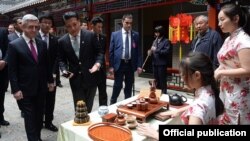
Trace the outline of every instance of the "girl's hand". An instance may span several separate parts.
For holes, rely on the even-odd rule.
[[[179,116],[180,116],[181,112],[180,112],[177,110],[173,111],[169,111],[158,113],[161,115],[159,116],[167,117],[165,116],[170,116],[172,118]]]
[[[216,69],[214,73],[214,77],[216,80],[220,80],[221,78],[221,70],[220,69]]]
[[[138,134],[151,138],[155,140],[159,140],[159,135],[158,131],[154,130],[153,127],[151,127],[148,123],[144,123],[142,124],[138,124],[137,130]]]

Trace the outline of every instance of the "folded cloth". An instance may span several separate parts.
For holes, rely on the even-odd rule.
[[[163,116],[159,114],[161,113],[158,113],[154,115],[154,118],[161,121],[164,121],[172,117],[170,115],[168,116]]]

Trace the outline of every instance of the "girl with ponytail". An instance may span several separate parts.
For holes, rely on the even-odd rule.
[[[249,17],[248,10],[242,8],[238,5],[234,4],[225,4],[221,9],[218,15],[219,25],[223,33],[229,33],[230,35],[225,41],[217,55],[219,62],[219,66],[215,72],[215,78],[220,80],[220,97],[224,103],[225,111],[220,119],[220,124],[250,124],[250,69],[250,56],[250,21]]]
[[[182,120],[184,124],[197,124],[201,125],[214,124],[218,124],[217,117],[224,112],[224,106],[219,96],[219,91],[214,78],[214,72],[212,63],[208,56],[202,53],[198,52],[189,53],[187,57],[183,59],[180,63],[180,68],[181,76],[187,86],[192,89],[195,89],[195,96],[194,100],[188,107],[184,107],[173,111],[169,111],[161,113],[162,116],[169,116],[174,117],[180,115]]]
[[[218,124],[217,117],[224,112],[224,106],[219,96],[219,92],[214,76],[214,72],[212,63],[208,56],[200,52],[190,52],[187,57],[183,59],[180,63],[180,70],[181,76],[187,86],[192,89],[195,89],[195,94],[194,101],[188,106],[171,111],[163,112],[159,114],[163,117],[165,116],[167,117],[171,116],[172,117],[180,116],[184,124],[189,125],[199,125]],[[140,135],[143,135],[156,140],[159,140],[158,132],[155,130],[149,124],[144,123],[138,125],[137,130]]]

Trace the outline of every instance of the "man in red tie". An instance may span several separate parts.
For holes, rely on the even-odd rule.
[[[20,105],[24,113],[24,119],[26,132],[28,141],[41,141],[41,131],[43,123],[43,108],[46,92],[49,87],[49,91],[53,91],[54,87],[52,73],[50,68],[47,47],[46,43],[40,39],[35,38],[38,32],[39,26],[39,22],[37,17],[30,14],[28,14],[23,17],[22,21],[23,33],[21,37],[9,43],[9,61],[9,76],[11,87],[12,92],[16,100],[20,100]]]

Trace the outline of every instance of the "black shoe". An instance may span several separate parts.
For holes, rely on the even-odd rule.
[[[63,85],[59,83],[57,86],[62,88],[63,86]]]
[[[51,131],[57,132],[58,130],[58,128],[54,125],[51,123],[49,124],[45,124],[45,128]]]
[[[24,118],[24,112],[21,111],[21,117]]]
[[[7,121],[5,120],[1,120],[3,121],[0,121],[0,125],[5,126],[7,126],[11,124]]]

